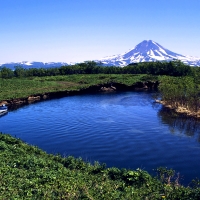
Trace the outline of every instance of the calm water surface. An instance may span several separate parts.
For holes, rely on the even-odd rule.
[[[160,166],[164,166],[172,168],[181,173],[183,179],[181,183],[189,183],[190,180],[196,177],[200,177],[200,124],[195,120],[173,115],[165,110],[161,105],[153,103],[152,93],[144,92],[123,92],[125,93],[85,95],[74,96],[42,102],[30,105],[11,112],[0,118],[0,131],[17,137],[30,144],[38,146],[49,153],[60,153],[65,156],[72,155],[76,157],[81,157],[85,160],[91,162],[98,161],[102,163],[106,163],[108,167],[115,166],[121,168],[126,168],[135,169],[140,168],[150,172]]]

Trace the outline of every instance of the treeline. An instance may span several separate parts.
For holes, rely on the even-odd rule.
[[[144,74],[161,75],[178,76],[184,76],[191,75],[193,74],[192,67],[189,66],[178,60],[174,60],[174,61],[167,62],[165,61],[161,62],[157,61],[158,62],[135,63],[131,64],[128,66],[124,67],[124,69],[127,73],[131,73],[133,74],[137,73]]]
[[[124,67],[118,67],[114,66],[108,67],[102,66],[102,64],[101,63],[97,63],[93,61],[88,61],[86,62],[68,66],[64,66],[57,68],[30,68],[26,69],[20,66],[16,66],[14,70],[12,70],[4,66],[5,67],[0,67],[0,77],[2,78],[25,77],[40,76],[38,77],[47,76],[65,75],[78,74],[145,74],[158,75],[181,76],[185,76],[193,74],[193,70],[191,66],[186,65],[180,61],[160,62],[158,62],[134,63]]]

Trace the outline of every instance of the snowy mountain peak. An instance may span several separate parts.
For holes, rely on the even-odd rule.
[[[156,42],[152,40],[145,40],[135,46],[134,48],[123,54],[120,54],[106,57],[102,59],[98,60],[94,60],[94,61],[99,63],[99,62],[103,63],[104,66],[121,66],[121,67],[129,65],[131,63],[148,62],[161,61],[180,60],[184,63],[191,66],[200,66],[200,58],[196,58],[191,56],[187,56],[176,53],[165,48]],[[56,62],[35,62],[21,61],[23,62],[9,63],[0,64],[0,67],[5,66],[9,68],[14,69],[15,66],[21,66],[24,68],[45,68],[58,67],[75,64],[76,62],[72,63]]]
[[[153,49],[151,50],[159,49],[159,45],[162,49],[164,47],[162,47],[157,43],[152,40],[145,40],[143,41],[137,45],[136,45],[135,49],[139,51],[145,51],[150,50]]]
[[[186,56],[173,52],[165,48],[156,42],[152,40],[144,40],[129,51],[123,54],[120,54],[115,56],[107,57],[103,59],[100,60],[103,64],[109,66],[109,65],[118,66],[123,66],[127,65],[131,63],[145,62],[156,61],[168,61],[176,59],[176,60],[180,60],[183,62],[192,66],[196,66],[200,65],[200,58],[198,59],[188,56]]]

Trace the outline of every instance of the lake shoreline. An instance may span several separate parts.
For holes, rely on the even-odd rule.
[[[106,93],[122,91],[137,91],[141,90],[145,91],[152,90],[157,90],[158,88],[159,82],[157,81],[148,81],[144,82],[140,81],[142,82],[137,82],[134,84],[130,86],[125,84],[113,82],[111,82],[103,84],[93,85],[86,88],[82,88],[78,90],[69,90],[53,92],[49,92],[31,95],[27,97],[23,98],[19,98],[6,100],[0,101],[0,105],[4,104],[8,106],[9,109],[16,109],[25,105],[38,102],[41,101],[48,100],[65,97],[69,96],[86,94],[101,93]]]
[[[165,101],[161,100],[155,100],[156,103],[160,103],[161,104],[165,107],[175,111],[176,113],[185,115],[189,117],[193,117],[197,119],[200,119],[200,111],[197,112],[191,111],[188,109],[182,106],[175,107],[169,104]]]
[[[139,81],[132,85],[127,85],[122,83],[112,82],[107,83],[103,84],[92,85],[86,88],[82,88],[78,90],[68,90],[53,92],[48,92],[35,94],[24,98],[19,98],[11,99],[0,101],[0,106],[3,104],[7,105],[9,109],[13,110],[23,106],[42,101],[48,100],[65,97],[69,96],[86,94],[103,93],[108,93],[122,91],[141,91],[158,90],[159,81],[144,81],[146,82]],[[192,117],[199,119],[200,119],[200,111],[198,112],[193,112],[189,110],[186,108],[180,106],[178,107],[174,107],[166,102],[162,100],[157,100],[156,98],[155,102],[161,104],[167,108],[168,108],[175,111],[176,113],[183,114],[187,116]]]

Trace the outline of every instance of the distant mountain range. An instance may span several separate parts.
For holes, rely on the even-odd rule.
[[[200,66],[200,58],[196,58],[191,56],[185,56],[171,51],[165,48],[159,44],[151,40],[144,40],[144,41],[135,46],[136,47],[127,52],[126,53],[107,57],[97,61],[98,62],[102,62],[104,65],[109,66],[125,66],[131,63],[160,61],[164,61],[177,60],[181,60],[182,62],[191,66]]]
[[[122,67],[127,65],[131,63],[146,62],[162,61],[181,60],[182,62],[191,66],[200,66],[200,58],[194,58],[196,57],[182,55],[171,51],[165,48],[159,44],[151,40],[144,40],[129,51],[123,54],[115,55],[103,58],[104,59],[96,60],[93,61],[100,62],[105,66],[120,66]],[[9,68],[14,69],[15,66],[21,66],[24,68],[47,68],[58,67],[75,64],[76,63],[55,62],[32,62],[25,61],[21,62],[16,62],[0,64],[0,67],[5,66]]]
[[[0,64],[0,68],[2,66],[8,67],[6,68],[14,69],[14,67],[19,66],[20,66],[26,69],[27,68],[47,68],[60,67],[66,65],[64,66],[68,65],[68,63],[62,62],[33,62],[23,61],[21,62],[15,62]]]

